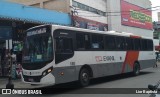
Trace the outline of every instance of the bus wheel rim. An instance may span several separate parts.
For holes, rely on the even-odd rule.
[[[83,73],[82,76],[82,81],[86,83],[87,81],[88,83],[88,74],[87,73]]]

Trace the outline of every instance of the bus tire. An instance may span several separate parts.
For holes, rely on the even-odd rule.
[[[134,76],[138,76],[140,73],[140,67],[139,63],[135,62],[134,65],[133,70],[133,74]]]
[[[88,86],[90,82],[90,74],[88,69],[84,68],[83,67],[80,71],[79,76],[79,82],[82,87]]]

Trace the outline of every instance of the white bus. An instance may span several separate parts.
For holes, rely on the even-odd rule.
[[[26,31],[26,38],[24,44],[22,68],[22,79],[25,83],[36,84],[57,84],[75,81],[79,81],[82,86],[87,86],[92,78],[96,78],[106,76],[131,72],[135,75],[139,74],[141,69],[146,69],[144,68],[152,67],[155,63],[155,57],[153,44],[153,40],[148,38],[137,36],[127,33],[122,33],[111,31],[96,31],[85,29],[71,27],[56,25],[43,25],[41,26],[34,27]]]

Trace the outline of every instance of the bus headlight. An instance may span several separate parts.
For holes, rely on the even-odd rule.
[[[53,71],[53,67],[49,68],[42,73],[42,76],[46,76],[48,74]]]

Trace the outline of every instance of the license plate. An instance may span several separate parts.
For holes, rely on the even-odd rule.
[[[31,78],[29,78],[28,81],[33,82],[35,81]]]

